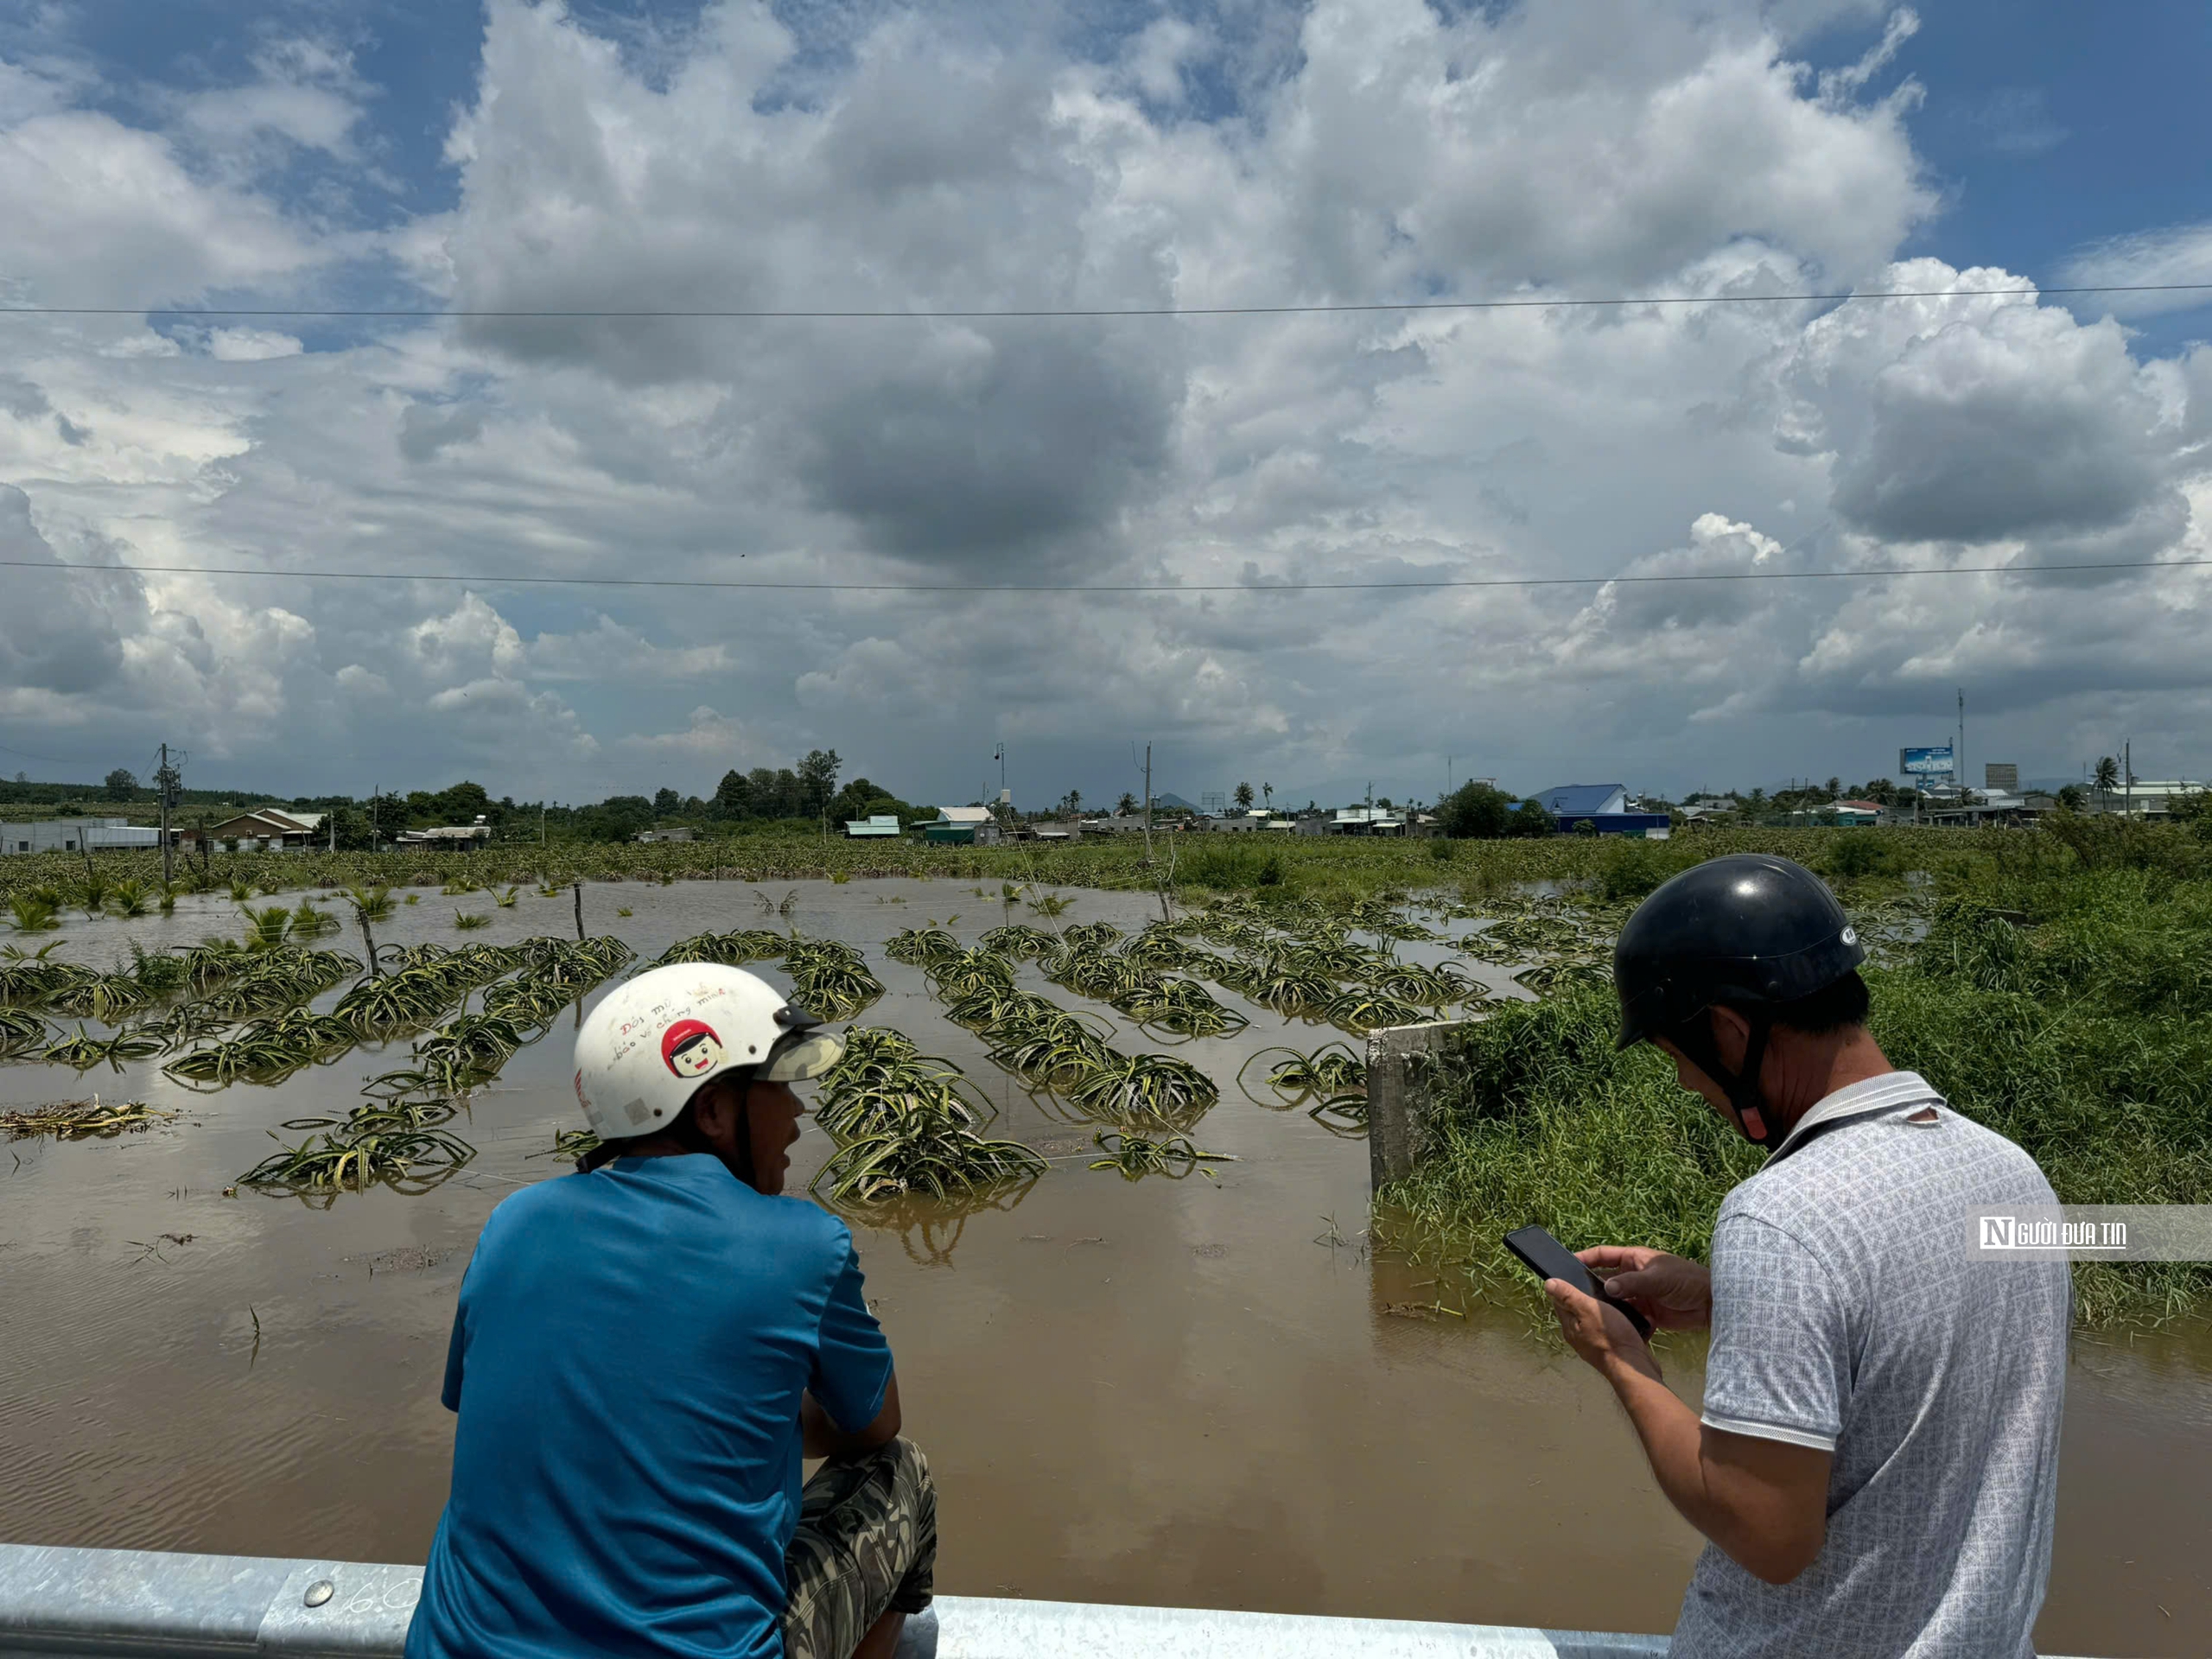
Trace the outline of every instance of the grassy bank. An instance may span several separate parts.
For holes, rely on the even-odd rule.
[[[1588,885],[1598,898],[1632,898],[1686,864],[1721,852],[1776,850],[1824,869],[1868,862],[1867,880],[1987,857],[1999,834],[1923,830],[1792,830],[1719,831],[1660,844],[1572,837],[1496,842],[1391,841],[1289,836],[1158,833],[1151,868],[1139,836],[1096,837],[1073,844],[970,848],[825,838],[804,830],[770,825],[758,832],[686,843],[499,842],[475,853],[218,853],[205,864],[178,859],[181,879],[221,891],[234,881],[271,891],[360,886],[442,887],[461,878],[486,887],[540,882],[714,880],[755,882],[900,876],[1130,889],[1167,884],[1187,903],[1232,891],[1339,904],[1393,892],[1440,891],[1473,899],[1536,880]],[[87,871],[81,854],[0,856],[0,906],[16,893],[53,888],[68,913]],[[107,852],[93,855],[92,870],[109,883],[159,880],[158,854]]]
[[[1895,1063],[1924,1073],[1958,1109],[2018,1141],[2042,1164],[2062,1202],[2089,1204],[2212,1203],[2212,1120],[2204,1093],[2212,1072],[2212,887],[2185,840],[2161,843],[2171,857],[2087,862],[2065,850],[1999,849],[1945,873],[1923,937],[1869,970],[1875,1033]],[[1460,1034],[1432,1081],[1442,1116],[1440,1154],[1387,1194],[1386,1230],[1403,1245],[1455,1262],[1516,1295],[1526,1287],[1495,1242],[1506,1229],[1541,1218],[1567,1240],[1643,1243],[1702,1257],[1721,1197],[1763,1157],[1673,1083],[1671,1065],[1648,1048],[1615,1056],[1611,995],[1590,990],[1513,1008]],[[2082,1325],[2158,1322],[2212,1311],[2212,1266],[2183,1263],[2082,1263],[2074,1269]]]

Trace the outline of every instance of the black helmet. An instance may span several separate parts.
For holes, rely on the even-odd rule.
[[[1674,1036],[1705,1009],[1719,1003],[1753,1011],[1796,1001],[1837,982],[1864,961],[1866,953],[1840,902],[1816,874],[1789,860],[1761,853],[1716,857],[1677,874],[1654,891],[1630,918],[1617,942],[1613,975],[1622,1011],[1618,1047],[1624,1049],[1657,1035]]]

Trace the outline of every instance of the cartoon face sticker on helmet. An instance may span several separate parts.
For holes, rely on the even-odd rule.
[[[701,1077],[714,1070],[724,1058],[724,1051],[715,1031],[700,1020],[687,1019],[672,1023],[663,1034],[661,1047],[664,1058],[672,1073],[681,1077]]]

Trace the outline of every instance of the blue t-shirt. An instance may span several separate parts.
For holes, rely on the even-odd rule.
[[[845,1224],[805,1200],[762,1197],[706,1154],[620,1160],[595,1173],[548,1180],[509,1197],[489,1217],[463,1282],[442,1398],[459,1414],[450,1489],[406,1643],[406,1659],[510,1659],[631,1654],[777,1659],[785,1596],[784,1559],[800,1510],[802,1391],[810,1390],[838,1427],[857,1431],[878,1415],[893,1365],[888,1346],[864,1301],[857,1259]]]

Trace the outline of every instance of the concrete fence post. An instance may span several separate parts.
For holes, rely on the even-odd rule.
[[[1367,1045],[1367,1078],[1371,1190],[1378,1192],[1387,1183],[1407,1176],[1427,1153],[1427,1120],[1424,1088],[1418,1077],[1420,1059],[1440,1052],[1446,1033],[1467,1022],[1444,1020],[1376,1030],[1369,1035]]]

